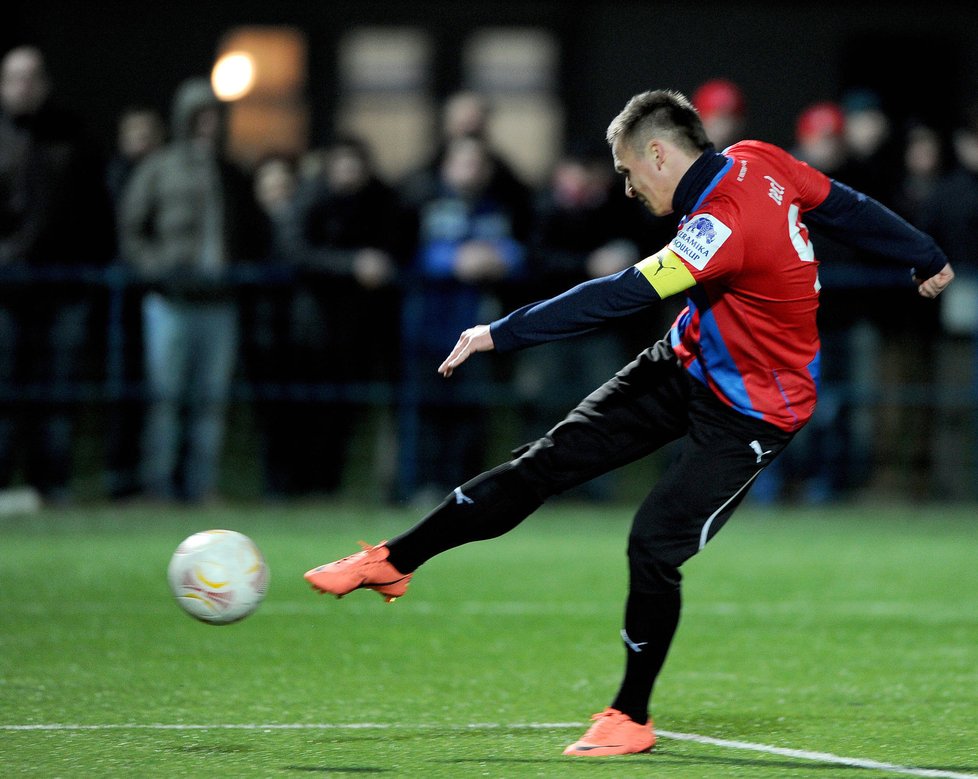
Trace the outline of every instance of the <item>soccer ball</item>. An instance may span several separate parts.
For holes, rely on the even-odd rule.
[[[168,568],[168,580],[170,588],[179,606],[190,615],[206,623],[220,625],[236,622],[250,615],[258,608],[266,593],[269,580],[269,572],[261,551],[251,539],[237,531],[214,529],[192,534],[178,546],[171,559]]]

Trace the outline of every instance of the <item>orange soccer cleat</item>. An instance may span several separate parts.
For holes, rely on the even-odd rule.
[[[566,748],[562,754],[576,756],[597,756],[620,755],[647,752],[652,748],[656,740],[651,719],[644,725],[636,722],[622,712],[609,707],[602,712],[591,716],[594,723],[579,740]]]
[[[322,565],[306,572],[303,577],[320,593],[329,593],[341,597],[357,589],[364,588],[373,589],[382,595],[388,603],[405,594],[413,573],[403,574],[387,561],[389,551],[385,541],[375,546],[371,546],[361,541],[362,551],[334,562]]]

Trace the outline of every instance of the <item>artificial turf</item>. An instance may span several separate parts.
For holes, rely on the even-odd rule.
[[[300,576],[309,567],[355,551],[358,538],[376,542],[415,521],[407,511],[328,503],[294,507],[245,505],[205,509],[93,508],[0,519],[0,775],[121,777],[371,775],[398,777],[844,777],[898,775],[893,771],[678,738],[681,734],[886,763],[931,775],[978,774],[978,576],[975,507],[845,507],[740,511],[708,549],[685,566],[684,617],[653,702],[653,717],[663,734],[652,755],[600,759],[566,758],[560,754],[616,692],[624,655],[618,635],[626,580],[625,549],[630,507],[549,505],[502,539],[461,547],[421,568],[407,596],[388,606],[373,592],[357,592],[340,601],[311,593]],[[257,613],[239,624],[217,627],[199,623],[180,612],[167,591],[165,571],[170,554],[184,536],[213,526],[245,531],[262,547],[271,569],[270,593]]]

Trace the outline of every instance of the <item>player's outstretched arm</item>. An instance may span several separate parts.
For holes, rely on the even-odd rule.
[[[479,325],[462,332],[453,350],[438,368],[438,372],[446,378],[452,375],[454,369],[467,360],[469,356],[477,352],[489,351],[495,349],[489,325]]]
[[[951,282],[955,275],[949,263],[948,263],[936,274],[922,281],[918,281],[918,291],[920,295],[926,298],[936,298]]]
[[[552,298],[527,305],[488,325],[480,325],[464,331],[450,354],[437,370],[440,374],[447,377],[473,353],[495,349],[506,352],[590,332],[610,320],[626,316],[694,285],[696,281],[677,256],[667,247],[657,254],[617,273],[584,282]]]

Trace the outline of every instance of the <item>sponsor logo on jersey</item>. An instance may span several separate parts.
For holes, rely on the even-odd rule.
[[[669,248],[697,269],[702,270],[717,251],[732,233],[731,229],[715,217],[707,214],[703,214],[696,217],[687,223],[670,244]]]
[[[778,206],[782,205],[785,191],[785,187],[770,176],[767,175],[763,178],[768,181],[770,185],[768,195]]]

